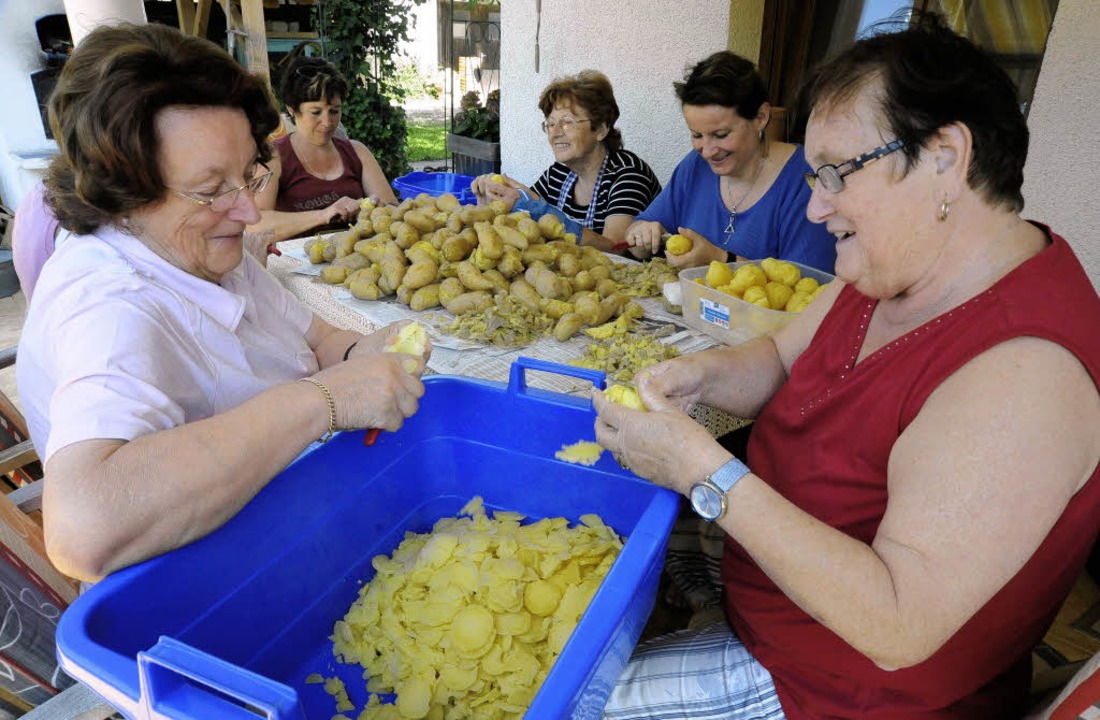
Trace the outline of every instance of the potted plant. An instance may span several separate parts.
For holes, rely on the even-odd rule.
[[[484,107],[476,91],[466,92],[461,101],[461,109],[453,116],[452,129],[447,136],[448,149],[452,154],[456,173],[468,175],[478,175],[493,172],[499,172],[501,167],[500,155],[499,105],[500,90],[489,92]]]

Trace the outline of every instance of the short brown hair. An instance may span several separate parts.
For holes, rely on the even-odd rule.
[[[941,128],[956,122],[967,125],[973,139],[973,151],[967,176],[968,186],[992,204],[1018,212],[1025,206],[1022,194],[1023,172],[1028,152],[1029,132],[1012,80],[990,55],[953,31],[941,14],[914,11],[907,25],[892,32],[875,32],[819,67],[809,81],[806,92],[809,106],[834,108],[850,102],[866,89],[876,93],[885,136],[904,141],[905,173],[919,162],[921,149]],[[885,22],[874,30],[889,28]]]
[[[88,234],[126,214],[163,197],[166,190],[159,168],[159,148],[155,120],[158,113],[169,106],[222,107],[240,109],[247,116],[261,162],[271,158],[267,137],[280,122],[265,80],[246,72],[226,51],[207,40],[187,35],[162,24],[100,26],[86,36],[65,65],[49,103],[49,121],[61,153],[52,161],[46,180],[50,205],[62,225],[77,234]]]
[[[623,147],[622,133],[614,126],[620,114],[610,81],[603,73],[595,70],[584,70],[576,75],[557,78],[543,90],[537,105],[547,118],[557,104],[562,103],[581,106],[589,115],[594,129],[602,124],[608,128],[608,132],[603,142],[608,150],[617,150]]]
[[[336,98],[344,99],[347,95],[348,83],[333,65],[322,58],[299,56],[292,61],[283,74],[279,92],[281,100],[288,111],[298,112],[302,103],[323,101],[331,103]]]

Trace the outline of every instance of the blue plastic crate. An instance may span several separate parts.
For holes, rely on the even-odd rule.
[[[273,720],[330,720],[335,703],[320,684],[304,684],[309,673],[342,677],[358,709],[368,700],[359,666],[335,663],[328,635],[356,598],[361,581],[372,577],[371,557],[394,550],[407,531],[427,532],[438,518],[455,515],[473,494],[483,496],[487,509],[517,510],[533,519],[561,515],[575,522],[585,513],[596,513],[628,540],[532,704],[527,718],[596,717],[637,641],[654,602],[669,531],[679,508],[678,496],[622,470],[608,452],[591,468],[555,460],[561,446],[594,436],[591,400],[527,387],[527,371],[538,370],[584,378],[603,388],[603,373],[522,358],[514,364],[508,385],[451,376],[428,376],[420,410],[398,433],[382,433],[374,447],[363,447],[363,432],[345,433],[293,463],[222,529],[191,545],[109,576],[80,597],[62,616],[56,637],[62,669],[100,694],[129,718],[256,718],[256,711]]]
[[[402,199],[411,199],[422,193],[427,193],[433,197],[437,197],[448,192],[456,196],[461,204],[476,204],[477,200],[470,187],[473,180],[472,176],[452,173],[436,172],[432,173],[416,171],[400,177],[393,181],[393,186],[399,193]]]

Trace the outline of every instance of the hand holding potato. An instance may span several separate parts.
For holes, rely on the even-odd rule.
[[[712,261],[726,262],[727,254],[725,250],[713,244],[704,236],[688,228],[678,228],[678,233],[691,241],[691,248],[682,254],[676,255],[666,252],[665,256],[670,266],[679,269],[694,267],[705,265]]]
[[[419,399],[424,394],[424,386],[420,378],[424,370],[424,359],[402,353],[360,352],[358,345],[347,362],[337,363],[314,376],[329,389],[335,404],[338,428],[342,430],[372,428],[394,431],[398,430],[406,419],[417,411]]]
[[[597,389],[593,396],[593,404],[597,412],[595,431],[597,442],[614,453],[621,463],[637,475],[682,494],[723,462],[718,462],[711,468],[712,458],[727,452],[719,446],[707,429],[671,403],[666,402],[656,405],[647,404],[648,410],[635,410],[614,402]]]
[[[327,223],[339,221],[354,222],[358,216],[361,208],[359,199],[355,199],[345,196],[340,198],[323,210],[324,215]]]
[[[635,385],[642,400],[646,407],[674,407],[683,412],[689,412],[692,407],[705,401],[702,394],[706,384],[706,377],[702,367],[690,354],[682,357],[664,361],[643,369],[635,378]]]
[[[416,322],[412,320],[402,320],[387,325],[380,329],[361,338],[349,354],[349,359],[384,352],[397,340],[403,329]],[[424,351],[419,357],[422,362],[426,364],[431,355],[432,347],[430,340],[425,343]]]
[[[533,195],[527,187],[508,177],[498,174],[485,174],[475,178],[471,185],[471,189],[477,198],[479,205],[484,205],[497,200],[503,201],[506,205],[506,212],[511,210],[512,206],[521,198],[520,189],[527,191],[529,195]]]

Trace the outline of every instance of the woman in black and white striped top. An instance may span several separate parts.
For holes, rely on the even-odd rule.
[[[527,209],[535,217],[548,211],[562,218],[567,230],[576,234],[579,242],[607,251],[624,242],[626,230],[637,215],[660,193],[661,185],[650,167],[635,154],[624,149],[620,131],[614,127],[619,111],[609,79],[597,70],[585,70],[576,75],[557,79],[543,91],[538,104],[546,119],[543,126],[556,161],[531,188],[505,176],[481,175],[473,181],[472,189],[482,203],[500,199],[512,205],[514,210]]]

